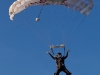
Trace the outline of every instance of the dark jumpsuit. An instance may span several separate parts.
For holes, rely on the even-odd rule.
[[[71,75],[71,74],[67,69],[65,66],[64,61],[68,56],[68,52],[67,51],[66,56],[60,57],[61,58],[54,57],[49,53],[50,56],[55,60],[56,60],[57,71],[53,74],[55,75],[60,75],[58,74],[62,71],[66,73],[66,75]]]

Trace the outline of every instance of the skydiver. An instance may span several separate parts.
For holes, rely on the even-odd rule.
[[[47,52],[47,54],[49,54],[56,62],[57,71],[53,74],[56,75],[60,75],[58,74],[62,71],[66,73],[66,75],[71,75],[72,73],[68,71],[64,63],[64,61],[68,56],[68,54],[69,50],[66,51],[66,56],[61,56],[63,55],[59,52],[57,55],[57,57],[54,57],[53,54],[52,56],[50,52]]]

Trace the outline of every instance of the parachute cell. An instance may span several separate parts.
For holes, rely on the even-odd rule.
[[[34,5],[54,5],[52,4],[62,5],[66,6],[66,7],[77,11],[83,14],[88,15],[89,14],[91,9],[92,9],[94,5],[93,0],[18,0],[16,1],[10,6],[9,11],[9,15],[11,20],[13,20],[14,15],[22,11],[28,7]]]

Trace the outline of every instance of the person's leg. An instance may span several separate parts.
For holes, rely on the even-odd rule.
[[[56,69],[58,70],[53,74],[55,75],[59,75],[59,74],[61,70],[60,69]]]
[[[67,70],[65,66],[63,69],[63,70],[66,74],[67,75],[71,75],[72,73]]]

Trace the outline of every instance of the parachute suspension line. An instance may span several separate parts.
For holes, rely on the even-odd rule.
[[[75,33],[82,24],[86,17],[86,15],[79,24],[78,26],[72,35]]]
[[[14,21],[14,23],[21,27],[24,27],[18,23],[19,22]]]
[[[64,24],[65,23],[62,23],[65,19],[63,16],[65,15],[61,16],[61,20],[62,22],[58,21],[60,20],[59,17],[59,16],[61,13],[64,14],[64,12],[62,13],[60,9],[59,7],[57,11],[56,9],[54,13],[55,13],[56,20],[59,22],[55,22],[58,24],[56,28],[56,29],[60,29],[58,30],[62,32],[57,33],[61,35],[60,39],[62,36],[62,41],[63,43],[64,31],[64,26],[63,28]],[[55,48],[63,48],[64,49],[63,53],[64,52],[63,56],[64,54],[65,56],[65,44],[60,44],[62,45],[55,45],[57,46],[52,45],[51,44],[50,49],[53,55],[55,56],[54,49]],[[50,24],[50,23],[49,22],[49,24]]]
[[[44,27],[41,27],[46,29],[41,30],[45,32],[43,33],[45,35],[46,38],[45,40],[47,40],[47,42],[48,42],[49,46],[51,45],[51,42],[50,42],[50,34],[49,33],[51,32],[49,31],[48,27],[49,28],[50,22],[49,22],[49,19],[47,19],[49,23],[48,24],[43,23]],[[46,14],[44,15],[47,18],[47,16],[46,15],[48,15],[49,13],[48,11],[44,12]],[[43,9],[43,6],[40,12],[42,12]],[[49,16],[48,17],[49,18]],[[46,13],[47,13],[47,14]]]
[[[67,29],[67,31],[66,31],[66,29],[64,30],[69,33],[68,34],[64,36],[66,36],[65,41],[64,43],[66,46],[67,40],[70,37],[71,34],[70,34],[71,32],[75,32],[75,30],[73,30],[74,27],[75,26],[75,23],[74,22],[77,22],[75,20],[77,20],[77,18],[79,18],[79,17],[77,17],[77,14],[76,17],[72,18],[72,14],[68,8],[68,15],[69,17],[66,19],[71,20],[71,23],[69,23],[69,21],[67,21],[67,26],[70,25],[70,27],[68,27],[69,29]],[[78,24],[79,27],[80,23]],[[72,23],[74,23],[72,24]],[[72,19],[71,18],[72,18]],[[66,22],[65,22],[66,23]],[[72,30],[73,30],[73,31]],[[73,33],[72,34],[73,34]]]
[[[73,24],[74,19],[77,20],[75,19],[77,18],[73,18],[73,14],[69,8],[67,12],[68,12],[68,16],[67,20],[68,18],[67,25],[68,25],[67,34],[65,40],[65,45],[67,43],[66,39],[69,38],[70,35],[72,31],[74,26],[73,27],[74,22]],[[71,21],[71,22],[70,23],[70,21]]]
[[[45,30],[43,30],[45,34],[44,34],[47,39],[46,39],[48,43],[49,47],[51,45],[49,32],[48,28],[45,26]]]
[[[66,30],[66,26],[65,25],[67,25],[67,26],[71,24],[69,24],[69,20],[70,18],[69,17],[71,17],[71,13],[69,12],[69,9],[66,10],[66,8],[64,14],[66,15],[64,16],[63,21],[64,21],[64,24],[62,25],[63,26],[62,35],[63,35],[63,43],[66,44],[66,38],[67,38],[67,34],[66,33],[68,32],[68,30]],[[68,26],[67,28],[69,28]],[[68,15],[67,14],[68,13]],[[67,17],[68,16],[68,17]],[[65,18],[65,19],[64,18]]]
[[[65,14],[65,20],[64,20],[65,24],[63,25],[63,35],[64,37],[63,37],[63,42],[65,44],[65,40],[67,36],[66,35],[65,33],[66,33],[66,29],[65,28],[67,27],[65,25],[66,25],[66,21],[68,26],[68,20],[67,19],[68,18],[66,13],[67,13],[67,10],[65,9],[65,13],[64,14]],[[65,52],[65,48],[64,48],[64,52]],[[69,12],[68,13],[69,14],[68,16],[70,15]],[[69,11],[69,9],[68,10]],[[66,20],[67,20],[67,21]],[[65,54],[65,53],[64,53]]]
[[[64,13],[63,14],[65,14],[63,18],[63,20],[64,21],[62,25],[62,41],[63,41],[63,43],[65,45],[64,47],[64,56],[65,56],[65,51],[66,51],[66,48],[65,47],[66,46],[66,37],[68,36],[66,35],[66,25],[69,25],[69,21],[68,21],[70,18],[68,18],[68,17],[71,17],[71,13],[69,12],[69,9],[68,10],[64,9]],[[66,13],[68,13],[68,15]],[[67,16],[69,16],[67,17]],[[68,31],[67,32],[68,32]]]
[[[60,26],[59,28],[61,29],[61,33],[60,31],[62,41],[64,44],[64,36],[65,38],[64,34],[65,36],[64,31],[64,22],[63,22],[65,19],[64,18],[66,17],[62,17],[62,22],[61,26],[62,24],[62,29]],[[66,14],[63,12],[65,11],[61,12],[63,14]],[[64,10],[64,9],[63,8],[63,10]],[[59,9],[59,11],[60,11],[60,10]],[[60,14],[59,13],[59,15],[60,15]],[[65,15],[63,15],[63,16],[64,16]]]
[[[66,38],[68,38],[68,34],[70,34],[71,29],[70,29],[71,24],[70,24],[70,21],[72,17],[72,13],[70,12],[70,9],[68,9],[65,12],[69,14],[64,17],[68,19],[65,20],[65,23],[67,25],[67,30],[65,29],[66,26],[64,28],[66,33],[65,35],[64,43],[66,45],[67,42],[66,42]],[[67,17],[67,16],[69,16]],[[67,21],[66,21],[67,20]],[[66,23],[67,22],[67,23]]]
[[[24,18],[24,23],[37,35],[40,39],[41,40],[46,44],[49,46],[50,46],[50,42],[41,36],[43,36],[43,35],[37,31],[32,28],[28,23],[27,20],[26,22]],[[40,12],[41,14],[44,6],[45,5],[43,5]],[[41,28],[39,25],[38,28]],[[40,16],[41,15],[37,16],[40,17]],[[46,26],[45,25],[45,27],[46,27]],[[41,35],[40,36],[40,34],[41,34]]]
[[[59,23],[56,28],[61,32],[57,33],[60,34],[59,39],[61,39],[61,42],[64,43],[64,34],[65,36],[64,31],[64,23],[63,20],[64,22],[65,18],[64,16],[66,15],[63,15],[63,17],[59,17],[59,15],[63,14],[65,14],[64,11],[61,11],[61,7],[60,9],[59,7],[57,11],[55,11],[56,17],[56,19],[58,22]],[[59,21],[60,19],[61,21],[61,22]],[[63,8],[63,10],[64,10],[64,9]],[[58,14],[58,12],[59,12],[59,13]]]
[[[50,33],[48,28],[46,28],[48,33],[48,41],[49,45],[51,45],[50,38],[49,32]]]
[[[77,31],[84,21],[86,17],[87,16],[85,16],[78,25],[76,29],[74,31],[72,35],[69,36],[72,37],[76,31]],[[67,40],[70,38],[67,38],[66,41],[67,43]]]
[[[47,32],[49,33],[47,35],[48,36],[48,41],[50,46],[51,45],[51,39],[50,39],[50,30],[48,29],[48,27],[46,27]],[[51,26],[50,17],[48,16],[48,21],[49,23],[48,24],[49,26]],[[47,14],[50,15],[49,9],[47,12],[48,12]],[[52,51],[53,51],[53,50]],[[53,53],[54,53],[54,52]]]
[[[49,44],[46,40],[41,37],[39,33],[30,26],[26,20],[25,16],[22,16],[25,18],[21,21],[23,21],[25,25],[29,27],[36,35],[36,36],[46,44],[49,46]],[[30,17],[29,16],[29,18],[30,18]],[[33,35],[33,34],[32,33],[32,35]]]
[[[50,46],[50,44],[46,42],[45,41],[44,39],[39,36],[39,34],[37,34],[37,32],[31,28],[31,27],[25,20],[24,23],[37,35],[43,42],[49,46]],[[16,24],[23,28],[24,27],[17,22],[15,21],[14,20],[15,24]]]
[[[32,28],[31,27],[25,20],[24,22],[25,24],[37,35],[43,42],[49,46],[49,44],[45,41],[47,40],[45,40],[40,36],[39,35],[36,31]]]
[[[63,14],[62,21],[63,19],[62,26],[61,34],[62,36],[62,41],[64,45],[65,38],[65,34],[66,36],[65,31],[65,27],[66,23],[63,22],[66,20],[66,9],[62,9],[65,10],[60,13],[65,14],[64,16]],[[65,46],[64,48],[64,56],[65,54]]]
[[[14,23],[23,28],[25,27],[23,26],[22,26],[19,22],[13,21]],[[38,62],[40,61],[36,59],[35,61],[37,64],[41,64]],[[44,69],[45,71],[49,73],[50,69],[48,70],[49,69]],[[43,65],[40,65],[38,66],[43,67]]]

